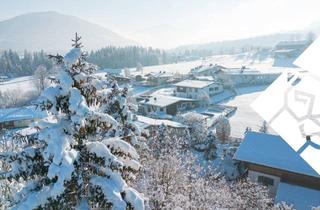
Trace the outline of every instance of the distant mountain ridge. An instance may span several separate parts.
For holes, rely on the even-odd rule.
[[[50,52],[65,51],[70,44],[75,32],[77,32],[83,37],[82,41],[86,49],[91,50],[100,48],[111,45],[116,46],[138,45],[138,43],[115,33],[108,29],[73,16],[61,14],[56,12],[41,12],[37,13],[30,13],[22,15],[6,20],[0,22],[0,49],[12,49],[18,51],[28,50],[33,51],[44,50]]]
[[[303,39],[307,34],[307,32],[300,31],[302,32],[296,32],[280,33],[260,36],[242,39],[222,41],[212,42],[201,44],[197,44],[180,46],[172,50],[176,52],[183,52],[186,50],[210,50],[214,53],[218,54],[229,53],[236,49],[255,47],[267,48],[271,48],[281,41],[284,41],[298,39]]]

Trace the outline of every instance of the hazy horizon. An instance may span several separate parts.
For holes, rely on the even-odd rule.
[[[0,0],[0,21],[24,14],[34,12],[55,11],[63,14],[75,16],[85,20],[99,25],[109,29],[123,36],[136,41],[144,46],[150,46],[162,48],[173,48],[182,45],[203,43],[217,41],[238,39],[270,34],[304,29],[313,23],[320,20],[320,15],[317,10],[320,3],[316,0],[307,0],[302,2],[298,0],[279,0],[272,2],[265,0],[256,1],[252,0],[229,0],[225,1],[211,0],[178,0],[174,1],[166,0],[159,1],[149,0],[142,0],[135,2],[128,0],[119,1],[113,0],[94,0],[90,1],[80,0],[71,0],[67,1],[59,0],[55,1],[41,0],[30,0],[22,2],[18,0],[4,1],[6,0]]]

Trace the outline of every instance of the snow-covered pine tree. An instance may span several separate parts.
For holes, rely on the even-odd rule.
[[[219,140],[223,143],[227,143],[228,139],[229,140],[231,129],[230,124],[228,118],[224,117],[221,117],[218,122],[216,126],[216,135],[218,139]]]
[[[1,179],[14,179],[23,182],[24,186],[17,194],[13,196],[10,208],[17,209],[87,209],[91,207],[107,209],[144,209],[144,200],[141,195],[126,182],[129,173],[139,170],[138,155],[134,147],[129,143],[136,139],[135,134],[139,132],[138,128],[131,123],[130,108],[126,102],[124,91],[117,87],[117,94],[107,94],[108,98],[102,98],[103,93],[114,93],[115,83],[111,84],[94,75],[96,67],[86,62],[86,55],[81,49],[80,37],[76,34],[73,44],[73,49],[63,57],[62,55],[51,56],[60,68],[55,84],[45,90],[39,100],[39,107],[48,111],[48,119],[41,121],[36,126],[37,130],[28,141],[28,144],[19,151],[1,154],[1,160],[10,165],[9,170],[1,172]],[[133,127],[130,131],[126,129],[129,125]]]

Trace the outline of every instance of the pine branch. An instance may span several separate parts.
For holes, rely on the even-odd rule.
[[[71,42],[75,42],[72,44],[72,47],[78,48],[82,48],[83,47],[81,42],[78,41],[80,41],[82,37],[80,36],[77,35],[79,34],[75,33],[75,38],[71,40],[73,41]]]
[[[63,56],[59,55],[60,54],[54,55],[50,55],[52,54],[48,55],[49,59],[53,59],[58,65],[63,63]]]

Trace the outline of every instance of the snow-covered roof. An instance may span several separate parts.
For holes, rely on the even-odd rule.
[[[178,83],[174,84],[175,86],[184,87],[197,88],[199,89],[204,88],[217,82],[209,81],[193,80],[185,80],[183,81],[182,81]]]
[[[191,70],[192,73],[199,73],[211,70],[217,71],[221,69],[225,69],[225,67],[215,64],[216,65],[210,64],[208,65],[201,65],[196,67],[192,69]]]
[[[277,193],[276,192],[275,202],[278,203],[285,202],[288,204],[292,204],[294,209],[300,210],[311,209],[314,207],[320,206],[320,191],[318,190],[307,188],[301,186],[293,185],[286,183],[280,182],[278,186]]]
[[[145,99],[142,101],[140,101],[140,104],[144,104],[161,107],[165,107],[178,102],[183,101],[195,101],[194,99],[184,98],[177,97],[165,95],[155,94],[151,94],[149,98]]]
[[[197,80],[204,81],[215,81],[215,79],[211,76],[198,76],[194,78]]]
[[[243,140],[236,153],[234,158],[238,160],[251,163],[274,168],[291,172],[301,174],[312,176],[320,178],[319,174],[308,164],[301,158],[299,154],[292,149],[280,136],[262,133],[254,132],[248,132]]]
[[[161,71],[159,72],[151,72],[146,75],[148,76],[157,78],[162,77],[172,77],[175,75],[171,72]]]
[[[178,128],[186,128],[187,126],[175,121],[159,119],[155,119],[139,115],[135,115],[137,116],[137,121],[142,123],[146,125],[147,126],[159,126],[163,124],[169,127]]]
[[[4,122],[11,121],[19,120],[38,119],[43,118],[47,116],[46,112],[40,110],[39,108],[37,109],[33,106],[28,106],[30,107],[12,108],[4,109],[0,109],[0,122]]]

